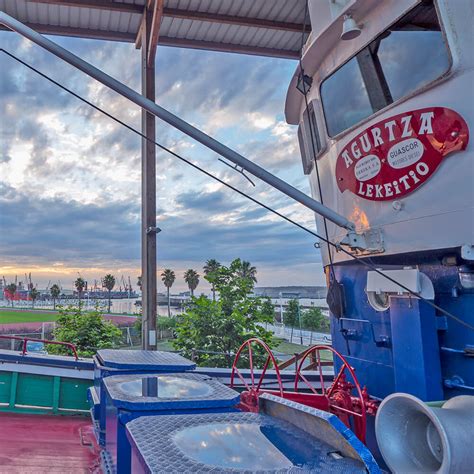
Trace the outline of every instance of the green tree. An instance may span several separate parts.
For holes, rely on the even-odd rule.
[[[252,266],[249,261],[240,261],[240,259],[238,259],[240,263],[240,267],[238,271],[239,276],[243,278],[249,278],[254,282],[252,283],[257,283],[257,281],[256,277],[257,271],[256,267]]]
[[[90,357],[94,355],[98,349],[111,348],[118,342],[121,336],[121,331],[110,322],[104,319],[102,314],[96,306],[95,310],[83,312],[81,302],[77,306],[60,309],[54,332],[54,341],[69,342],[75,345],[80,356],[85,357]],[[48,353],[57,354],[70,354],[70,350],[63,346],[55,345],[47,345]]]
[[[170,269],[166,269],[161,273],[162,281],[167,289],[167,299],[168,313],[168,317],[171,317],[170,302],[170,290],[175,281],[175,272]]]
[[[294,299],[290,299],[284,312],[284,325],[291,327],[290,341],[292,341],[294,328],[296,327],[300,327],[300,311],[299,304],[298,300]]]
[[[50,289],[50,293],[52,298],[53,298],[53,309],[56,310],[56,301],[60,295],[61,291],[59,285],[55,284],[53,284]]]
[[[78,293],[79,301],[82,299],[82,295],[86,286],[86,282],[85,281],[82,277],[79,277],[75,280],[74,285]]]
[[[205,278],[210,284],[211,282],[211,289],[213,296],[213,301],[215,301],[215,283],[216,273],[222,265],[216,260],[214,259],[210,259],[205,262],[206,263],[203,268]]]
[[[164,317],[159,317],[161,316],[157,317],[157,323],[156,327],[157,327],[158,334],[161,334],[160,337],[161,339],[162,335],[163,330],[164,331],[168,331],[168,332],[172,331],[176,328],[176,324],[177,324],[176,318]]]
[[[295,299],[290,299],[284,311],[284,325],[291,327],[299,326],[299,302]]]
[[[115,277],[111,274],[107,274],[103,279],[102,282],[103,286],[107,289],[108,295],[108,311],[110,314],[111,304],[111,293],[115,285],[116,281]]]
[[[322,313],[321,309],[313,307],[303,312],[302,317],[302,324],[304,328],[313,331],[325,332],[326,334],[330,329],[330,325],[329,318],[325,317]],[[312,344],[312,334],[311,332],[310,340],[310,344]]]
[[[156,328],[157,326],[157,331],[161,331],[172,330],[175,328],[177,323],[176,318],[158,316],[157,321]],[[142,325],[142,314],[138,314],[135,322],[134,327],[138,333],[141,333]]]
[[[222,308],[226,315],[230,314],[237,302],[244,300],[252,293],[254,286],[254,280],[242,272],[242,262],[239,258],[231,262],[229,267],[222,266],[217,273],[216,278],[216,289],[222,302]]]
[[[199,275],[196,271],[192,269],[188,269],[184,274],[184,279],[187,284],[189,288],[191,293],[191,297],[195,296],[194,295],[194,291],[197,287],[199,283]]]
[[[219,294],[219,301],[214,301],[204,296],[193,299],[180,317],[176,328],[177,336],[173,344],[189,358],[194,354],[198,364],[210,366],[231,366],[235,353],[244,341],[252,337],[259,337],[269,344],[273,344],[272,333],[266,330],[261,323],[273,322],[273,315],[268,315],[268,307],[264,310],[264,303],[261,299],[252,296],[253,280],[240,276],[241,261],[238,259],[233,261],[229,267],[222,266],[216,271],[215,286],[216,290]],[[263,354],[255,353],[255,362],[265,360]],[[194,349],[202,352],[194,353]]]
[[[10,283],[5,288],[9,296],[8,296],[11,301],[11,304],[13,308],[13,303],[17,289],[17,287],[16,283]]]
[[[32,303],[32,308],[34,308],[35,302],[40,295],[40,293],[37,289],[33,287],[30,291],[30,296]]]
[[[265,316],[266,317],[273,322],[273,321],[275,317],[275,307],[271,301],[272,300],[268,297],[264,297],[266,298],[262,298],[261,311]]]

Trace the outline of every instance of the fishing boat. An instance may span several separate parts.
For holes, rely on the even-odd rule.
[[[99,350],[92,360],[80,360],[70,343],[71,358],[27,353],[28,340],[23,340],[21,352],[0,351],[1,465],[8,472],[316,472],[471,473],[474,461],[470,443],[474,435],[474,210],[473,205],[474,155],[468,127],[474,122],[472,45],[474,9],[470,0],[326,0],[258,2],[222,2],[220,11],[214,0],[199,5],[168,1],[49,1],[1,2],[0,23],[33,42],[130,100],[143,109],[143,192],[142,259],[143,351]],[[156,351],[156,213],[154,178],[155,116],[221,155],[224,159],[314,211],[318,231],[302,228],[319,240],[327,282],[332,345],[316,345],[281,365],[264,342],[253,338],[241,345],[231,369],[198,368],[180,355]],[[287,123],[297,126],[303,173],[309,177],[312,195],[305,194],[160,106],[154,98],[154,56],[159,40],[164,44],[293,58],[298,62],[286,96],[285,112]],[[37,32],[135,41],[142,50],[143,94],[139,94]],[[256,353],[266,355],[260,368],[252,363]],[[240,28],[235,40],[226,39],[231,27]],[[266,209],[293,223],[292,219],[266,205]],[[112,15],[122,27],[108,29]],[[199,33],[208,24],[207,36]]]
[[[456,472],[455,464],[448,468],[444,463],[449,450],[449,440],[429,439],[426,447],[420,438],[431,415],[423,402],[472,399],[474,387],[473,342],[474,266],[473,260],[474,214],[472,188],[474,164],[468,129],[473,120],[472,56],[469,52],[472,35],[473,2],[445,1],[319,2],[309,2],[312,32],[289,88],[285,108],[287,123],[297,125],[304,173],[309,177],[314,198],[354,222],[358,235],[352,240],[343,227],[317,214],[317,227],[322,235],[321,249],[327,277],[333,346],[355,371],[359,382],[374,399],[385,400],[377,407],[378,417],[367,417],[384,436],[378,436],[378,446],[391,469],[396,472]]]

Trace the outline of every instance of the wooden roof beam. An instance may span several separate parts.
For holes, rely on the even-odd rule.
[[[21,22],[41,34],[52,35],[67,36],[103,40],[112,41],[131,42],[135,42],[135,33],[126,33],[102,30],[98,29],[92,29],[76,27],[69,27],[50,25],[46,25],[37,23]],[[0,24],[0,30],[4,30],[11,31],[11,30]]]
[[[150,68],[154,63],[159,36],[159,33],[162,19],[163,9],[163,0],[155,0],[151,2],[153,5],[152,21],[148,49],[147,63]],[[150,8],[150,4],[150,0],[146,7]]]
[[[185,48],[206,50],[237,53],[270,57],[274,57],[299,60],[300,53],[297,51],[259,47],[225,43],[206,41],[193,40],[182,38],[175,38],[160,36],[159,40],[159,44],[165,46],[183,47]]]
[[[142,17],[138,31],[136,35],[135,42],[135,48],[137,49],[141,49],[142,43],[142,39],[144,23],[144,14],[143,17]]]
[[[304,25],[296,23],[291,23],[271,20],[239,16],[218,14],[180,9],[170,8],[165,7],[163,10],[163,16],[181,19],[194,20],[216,23],[231,24],[241,26],[253,27],[277,30],[295,32],[301,33]],[[310,26],[309,23],[306,27],[306,31],[310,32]]]
[[[135,48],[137,49],[141,49],[142,43],[143,30],[144,26],[145,18],[144,12],[143,11],[140,24],[135,41]],[[146,10],[150,10],[152,8],[154,0],[146,0],[144,7]]]
[[[294,32],[301,32],[304,25],[297,23],[293,23],[256,18],[250,18],[241,16],[227,15],[173,8],[163,7],[162,16],[174,18],[203,21],[215,23],[232,24],[236,25]],[[94,9],[129,13],[142,14],[145,6],[126,3],[118,3],[112,0],[31,0],[31,3],[41,3],[46,4],[88,8]],[[146,4],[150,10],[154,0],[147,0]],[[306,32],[310,31],[309,23],[306,27]]]
[[[165,46],[184,47],[186,48],[238,53],[290,59],[299,59],[299,51],[285,50],[232,44],[207,41],[200,41],[159,36],[159,44]],[[133,33],[125,33],[115,32],[93,29],[54,26],[31,23],[23,23],[41,34],[66,36],[114,41],[128,42],[132,43],[136,41],[136,35]],[[10,30],[0,24],[0,30]]]
[[[74,7],[87,8],[110,11],[128,13],[143,14],[144,6],[126,3],[117,3],[112,0],[33,0],[29,3],[38,3]]]

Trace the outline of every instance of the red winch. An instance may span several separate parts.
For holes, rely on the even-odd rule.
[[[240,407],[245,411],[258,412],[258,399],[261,393],[270,393],[292,401],[335,414],[348,427],[353,430],[356,435],[361,441],[365,443],[366,429],[366,415],[375,415],[379,402],[370,397],[366,388],[361,388],[353,369],[342,355],[331,347],[324,345],[314,345],[298,356],[294,384],[294,390],[289,390],[284,387],[279,366],[275,357],[267,344],[258,338],[251,338],[243,343],[236,354],[232,367],[231,380],[231,387],[235,387],[236,383],[235,376],[239,378],[244,389],[241,395]],[[262,369],[257,375],[255,363],[257,353],[259,358],[266,359]],[[238,366],[247,365],[248,361],[249,372],[246,378],[242,373],[242,369]],[[328,381],[329,372],[326,367],[334,366],[332,380]],[[272,372],[272,380],[269,380],[269,367]],[[266,387],[270,385],[274,386],[270,389]]]

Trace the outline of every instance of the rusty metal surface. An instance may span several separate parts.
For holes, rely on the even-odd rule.
[[[86,417],[71,417],[61,416],[0,413],[0,472],[11,474],[33,474],[96,473],[100,472],[99,450],[95,442],[91,423]]]

